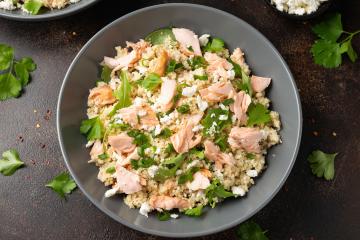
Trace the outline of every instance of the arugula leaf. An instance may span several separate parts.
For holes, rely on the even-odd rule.
[[[107,66],[105,64],[102,68],[101,74],[100,78],[101,76],[101,81],[108,83],[109,83],[109,82],[111,79],[111,74],[112,70]]]
[[[113,165],[112,167],[108,167],[106,170],[106,173],[111,174],[115,173],[116,171],[115,167]]]
[[[39,0],[26,0],[23,5],[24,9],[26,9],[30,14],[34,15],[38,14],[39,11],[43,5],[43,2]]]
[[[328,40],[332,42],[336,42],[343,32],[343,29],[341,19],[341,14],[337,13],[336,13],[329,16],[322,22],[316,25],[311,30],[321,38],[325,40]]]
[[[146,89],[150,91],[152,91],[159,87],[162,82],[162,81],[159,75],[155,73],[149,73],[145,78],[145,79],[140,82],[140,85]]]
[[[334,68],[339,66],[342,62],[341,54],[342,54],[341,48],[339,43],[335,43],[328,40],[317,40],[313,45],[310,51],[311,51],[312,54],[314,58],[315,63],[327,68]]]
[[[233,196],[232,192],[230,192],[224,189],[223,184],[222,186],[220,182],[218,179],[214,179],[211,183],[212,184],[205,189],[205,194],[208,200],[211,207],[214,208],[216,205],[216,199],[221,199],[231,197]]]
[[[220,52],[220,51],[224,50],[224,46],[225,44],[223,40],[219,38],[213,38],[212,40],[208,42],[206,46],[204,47],[204,51],[208,51],[216,53],[216,52]]]
[[[93,118],[84,120],[81,122],[80,131],[83,134],[87,136],[87,140],[91,140],[102,139],[105,131],[102,123],[99,117],[98,116]]]
[[[171,218],[170,214],[171,215],[168,211],[164,211],[162,212],[158,212],[157,215],[158,220],[162,221],[166,221],[170,219]]]
[[[251,103],[249,106],[248,111],[248,118],[247,125],[250,126],[265,124],[271,121],[270,112],[265,106],[259,103],[255,104]]]
[[[187,104],[182,104],[182,105],[176,108],[176,110],[180,113],[184,114],[190,112],[190,106]]]
[[[152,45],[156,45],[163,44],[168,37],[169,39],[170,37],[171,41],[176,41],[176,40],[171,28],[162,28],[164,29],[159,29],[155,31],[152,32],[145,37],[145,41],[150,42]]]
[[[191,209],[187,209],[185,212],[185,216],[186,215],[193,217],[198,217],[202,215],[203,206],[201,205],[200,205],[196,207]]]
[[[260,226],[253,221],[250,220],[240,225],[237,231],[237,235],[239,239],[240,240],[268,240],[268,236],[267,238],[265,234],[266,232],[267,231],[263,231]]]
[[[49,187],[54,191],[59,194],[60,197],[65,198],[65,194],[69,194],[77,187],[75,181],[71,179],[71,178],[69,174],[70,173],[64,172],[57,176],[50,182],[45,186],[48,187]]]
[[[184,173],[179,176],[178,180],[178,184],[183,184],[189,181],[192,181],[193,180],[193,176],[196,172],[200,170],[200,168],[198,167],[193,167],[191,168]]]
[[[334,165],[334,160],[338,153],[330,154],[325,153],[319,150],[316,150],[311,153],[308,157],[308,161],[310,164],[311,169],[313,174],[317,176],[318,177],[323,177],[327,180],[332,180],[334,177],[335,172]]]
[[[31,58],[23,58],[19,61],[14,61],[14,49],[9,46],[4,44],[0,44],[0,101],[10,98],[19,96],[21,92],[23,86],[27,85],[30,77],[29,71],[30,73],[36,69],[36,65]],[[1,74],[2,70],[4,72]]]
[[[9,46],[4,44],[0,44],[0,71],[6,70],[7,69],[11,66],[14,56],[14,50],[13,48]]]
[[[6,99],[19,96],[22,88],[21,83],[21,82],[16,79],[14,75],[10,73],[8,73],[0,75],[0,100],[6,100]]]
[[[206,116],[205,117],[201,122],[204,127],[203,132],[204,135],[213,135],[223,130],[227,125],[231,124],[230,114],[229,111],[218,108],[214,108],[216,109],[209,109]],[[227,120],[221,120],[219,119],[221,115],[227,116]]]
[[[195,56],[191,59],[186,60],[191,68],[191,70],[194,70],[198,68],[205,67],[207,66],[207,62],[204,57],[200,56]]]
[[[6,151],[2,154],[2,158],[0,160],[0,173],[1,173],[5,176],[9,176],[13,174],[16,170],[24,165],[24,162],[21,161],[19,155],[17,151],[13,149],[11,149]]]
[[[130,98],[131,92],[131,86],[129,80],[128,72],[126,71],[121,71],[120,77],[121,81],[121,84],[119,88],[114,93],[115,97],[119,100],[112,110],[109,114],[110,117],[114,115],[115,114],[117,110],[127,107],[131,105],[131,96]]]

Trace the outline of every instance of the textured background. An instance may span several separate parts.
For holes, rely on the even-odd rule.
[[[339,69],[330,70],[314,65],[308,50],[315,39],[310,30],[312,22],[304,22],[289,20],[278,15],[260,0],[200,0],[198,1],[186,1],[212,6],[234,14],[254,26],[270,40],[284,57],[294,74],[302,99],[304,122],[302,145],[294,168],[283,188],[271,202],[253,218],[267,231],[270,239],[314,240],[319,239],[359,239],[360,233],[360,139],[360,122],[358,118],[360,114],[360,61],[352,65],[347,58]],[[0,176],[0,239],[12,240],[33,239],[162,239],[134,231],[112,220],[91,204],[79,190],[70,195],[67,201],[62,200],[54,193],[44,186],[50,179],[65,169],[57,138],[55,116],[57,96],[65,73],[70,63],[83,44],[100,29],[112,21],[129,12],[149,5],[173,1],[154,1],[106,0],[79,14],[65,19],[42,23],[16,22],[0,19],[0,42],[12,45],[16,50],[16,56],[31,56],[39,66],[33,75],[33,80],[19,99],[13,99],[0,103],[0,153],[12,147],[18,150],[26,166],[10,177]],[[316,178],[312,175],[306,160],[307,155],[317,147],[327,152],[339,152],[335,165],[336,169],[336,178],[329,182]],[[360,29],[360,1],[352,0],[344,0],[336,7],[343,15],[343,23],[347,31]],[[235,228],[230,230],[198,239],[235,239]],[[360,35],[354,41],[355,48],[360,50]]]

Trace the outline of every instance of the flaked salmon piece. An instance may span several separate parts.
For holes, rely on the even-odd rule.
[[[246,151],[247,152],[257,153],[261,153],[261,148],[260,143],[262,139],[263,141],[264,135],[259,129],[247,127],[233,127],[230,132],[229,136],[228,141],[232,149],[242,149]]]
[[[206,52],[204,55],[205,60],[207,61],[209,65],[207,66],[206,70],[209,75],[217,76],[222,78],[227,81],[228,77],[227,71],[232,69],[233,67],[233,65],[225,59],[218,56],[217,54],[213,53]]]
[[[171,136],[170,139],[176,152],[180,153],[184,153],[189,151],[189,150],[197,145],[201,142],[201,135],[199,134],[197,135],[192,131],[193,127],[199,123],[203,115],[203,113],[199,113],[191,116],[189,118],[185,123],[185,126],[182,128],[176,133]]]
[[[128,136],[126,133],[121,133],[118,135],[109,136],[108,139],[109,144],[113,147],[117,154],[121,155],[122,154],[130,153],[134,151],[136,147],[136,145],[131,142],[133,142],[133,138]]]
[[[249,106],[251,102],[251,98],[246,92],[242,91],[241,91],[234,95],[234,103],[230,105],[230,109],[235,115],[238,120],[239,120],[240,124],[245,124],[247,121],[247,117],[246,113]]]
[[[142,105],[132,105],[128,107],[120,109],[118,111],[123,121],[129,124],[133,127],[138,129],[150,126],[155,126],[159,124],[159,122],[154,111],[148,104],[144,103],[140,104]]]
[[[156,209],[160,209],[169,210],[177,208],[180,209],[186,209],[190,207],[190,203],[188,200],[177,197],[163,196],[151,196],[149,200],[149,204],[152,208]]]
[[[141,191],[142,187],[140,183],[141,181],[139,175],[128,170],[118,164],[115,166],[116,172],[115,174],[117,182],[114,188],[118,189],[118,191],[123,192],[126,194],[131,194],[136,192]]]
[[[151,68],[149,71],[157,74],[160,76],[164,76],[167,65],[167,63],[169,59],[168,53],[165,50],[161,49],[157,57],[155,65],[152,67]]]
[[[160,106],[161,111],[166,112],[170,110],[173,105],[173,99],[176,93],[176,89],[177,83],[176,85],[176,80],[172,80],[167,78],[163,78],[163,80],[161,88],[159,97],[157,101],[157,102]]]
[[[271,80],[271,78],[255,76],[256,75],[252,75],[251,78],[251,85],[252,89],[256,92],[261,92],[265,90],[270,84]]]
[[[138,155],[138,151],[136,147],[133,151],[126,156],[120,155],[119,154],[120,158],[120,159],[117,160],[117,164],[119,164],[121,166],[125,166],[130,164],[131,162],[131,160],[137,160],[141,157]]]
[[[193,54],[198,56],[202,56],[202,51],[201,53],[200,44],[197,35],[192,31],[188,29],[182,28],[173,28],[172,31],[174,35],[176,40],[179,42],[182,49],[189,51],[188,48],[191,47],[193,51]]]
[[[199,90],[199,91],[201,98],[208,102],[215,103],[220,102],[226,99],[231,98],[234,96],[235,92],[234,88],[230,82],[220,82],[213,84],[207,88],[206,88]]]
[[[220,148],[211,141],[210,140],[206,140],[204,143],[205,151],[204,150],[205,157],[211,161],[215,162],[215,167],[218,169],[222,169],[222,168],[224,164],[233,165],[235,164],[235,160],[233,156],[229,154],[221,152]]]
[[[244,55],[243,51],[239,48],[235,48],[233,52],[230,57],[231,60],[239,65],[245,73],[249,74],[249,67],[245,62]]]
[[[202,190],[207,188],[210,184],[210,180],[204,175],[200,172],[196,172],[193,176],[193,181],[187,185],[190,190],[195,191],[202,189]]]
[[[96,140],[94,143],[90,152],[91,159],[98,159],[98,156],[104,153],[103,145],[102,144],[100,140]]]
[[[90,90],[90,91],[88,99],[88,105],[91,106],[95,105],[96,106],[101,107],[110,104],[114,103],[116,100],[116,99],[113,94],[113,91],[110,86],[106,85],[101,85]]]
[[[212,174],[208,169],[204,168],[199,170],[201,171],[200,172],[205,176],[210,179],[212,178]]]

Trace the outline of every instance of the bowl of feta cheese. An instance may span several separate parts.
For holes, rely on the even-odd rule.
[[[318,17],[324,13],[329,9],[333,2],[333,0],[265,0],[266,3],[277,12],[284,16],[294,19],[301,20],[306,20]]]

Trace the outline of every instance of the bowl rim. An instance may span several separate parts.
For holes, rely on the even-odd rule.
[[[81,1],[73,4],[74,6],[68,9],[69,5],[64,8],[59,10],[57,8],[55,12],[51,10],[50,11],[43,14],[36,15],[32,15],[28,14],[28,15],[15,14],[14,11],[22,11],[18,9],[16,10],[8,10],[0,9],[0,17],[11,20],[29,22],[33,22],[46,21],[53,20],[68,16],[76,13],[86,9],[98,2],[99,0],[88,0],[84,3],[81,3]]]
[[[61,150],[66,166],[80,189],[84,194],[96,207],[116,221],[132,229],[145,233],[165,237],[179,238],[198,237],[213,234],[233,227],[249,219],[267,205],[274,197],[282,187],[289,175],[293,167],[297,157],[301,141],[303,120],[301,104],[298,89],[290,69],[283,58],[269,40],[256,29],[246,22],[236,16],[224,11],[211,7],[199,4],[181,3],[164,3],[142,8],[129,13],[113,21],[101,29],[91,38],[88,41],[77,54],[71,63],[64,78],[59,94],[57,105],[57,115],[56,119],[58,138]],[[64,147],[60,124],[61,113],[60,110],[63,97],[63,93],[70,74],[77,62],[84,52],[94,41],[110,28],[119,22],[131,16],[154,9],[166,7],[188,7],[213,11],[213,12],[226,15],[234,20],[242,23],[245,27],[253,30],[257,36],[263,40],[275,53],[285,67],[285,71],[289,74],[292,87],[295,89],[295,98],[297,111],[299,116],[299,120],[295,146],[295,150],[290,157],[291,161],[287,168],[283,178],[278,183],[271,195],[266,199],[249,214],[245,217],[240,217],[236,220],[212,229],[210,230],[200,230],[196,232],[182,233],[169,233],[142,227],[118,218],[118,215],[109,210],[104,207],[89,194],[85,191],[83,186],[75,174],[68,161],[68,157]]]

